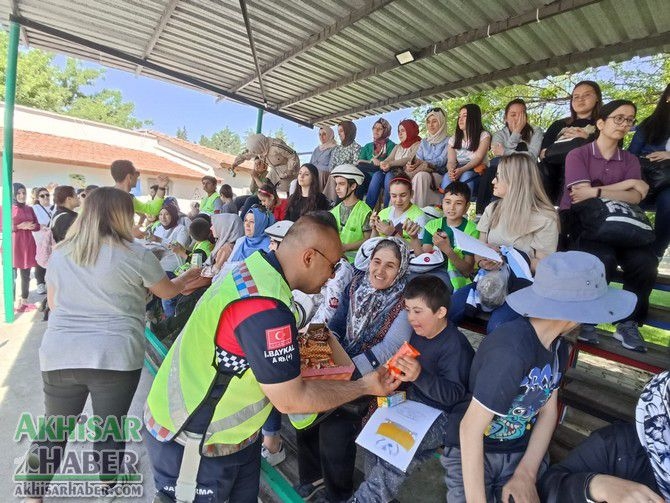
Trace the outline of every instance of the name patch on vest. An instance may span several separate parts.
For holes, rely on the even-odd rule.
[[[291,344],[292,340],[291,328],[289,324],[281,327],[266,330],[266,341],[268,350],[275,350],[283,348]]]

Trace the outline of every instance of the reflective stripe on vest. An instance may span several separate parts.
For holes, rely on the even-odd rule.
[[[363,226],[367,217],[372,211],[368,205],[363,201],[359,200],[352,209],[344,227],[342,225],[340,219],[340,210],[342,202],[330,211],[335,217],[339,231],[340,237],[343,244],[353,243],[364,239]],[[356,255],[356,251],[349,251],[344,254],[349,262],[353,263]]]
[[[452,285],[455,290],[471,283],[471,280],[467,277],[463,276],[455,266],[452,261],[447,258],[446,262],[448,274]],[[437,231],[441,230],[445,222],[445,217],[432,220],[427,223],[425,229],[429,234],[434,235]],[[477,235],[476,223],[466,220],[467,222],[464,230],[462,231],[471,236]],[[454,252],[461,258],[464,258],[464,252],[458,248],[454,248]]]
[[[406,219],[409,219],[416,223],[418,218],[425,215],[423,211],[415,204],[411,204],[404,214],[406,215]],[[386,207],[379,212],[378,216],[380,220],[390,221],[390,213],[391,207]],[[403,237],[408,243],[411,241],[411,237],[403,230]]]
[[[221,314],[229,304],[237,300],[254,296],[278,300],[290,309],[292,304],[290,288],[281,275],[267,261],[260,252],[256,252],[207,290],[159,369],[147,399],[148,412],[158,426],[152,430],[161,430],[160,440],[169,440],[177,434],[192,415],[207,400],[219,374],[215,367],[217,352],[213,341]],[[273,407],[263,392],[251,369],[247,368],[241,375],[231,375],[227,383],[218,383],[226,386],[223,395],[218,401],[203,440],[203,453],[217,443],[217,453],[230,453],[246,445],[245,441],[258,433]],[[261,283],[256,283],[255,278],[263,279]]]

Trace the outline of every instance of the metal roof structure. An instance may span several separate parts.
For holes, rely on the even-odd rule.
[[[20,22],[22,40],[25,44],[192,87],[258,107],[306,125],[326,124],[423,104],[433,100],[542,77],[670,49],[670,2],[664,0],[174,0],[4,0],[0,6],[0,16]],[[409,48],[416,61],[400,66],[394,55]],[[247,32],[244,13],[249,24]]]

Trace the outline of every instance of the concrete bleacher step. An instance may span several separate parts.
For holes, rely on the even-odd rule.
[[[573,449],[587,438],[585,434],[574,429],[567,425],[561,424],[556,429],[549,447],[549,453],[552,464],[562,461],[570,452]]]
[[[635,408],[639,395],[636,391],[613,385],[580,369],[572,368],[566,372],[564,386],[560,389],[559,397],[566,406],[575,408],[608,422],[624,421],[629,422],[634,421]]]

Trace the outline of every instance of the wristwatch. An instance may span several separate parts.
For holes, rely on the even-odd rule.
[[[590,492],[590,484],[592,480],[597,474],[598,473],[592,473],[585,479],[584,490],[584,494],[586,503],[603,503],[593,499]]]

